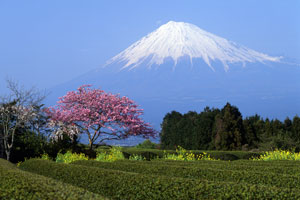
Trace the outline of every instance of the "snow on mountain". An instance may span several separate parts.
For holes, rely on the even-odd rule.
[[[166,58],[172,58],[176,66],[179,57],[188,56],[190,59],[191,64],[193,59],[194,58],[202,58],[207,65],[214,71],[211,61],[219,61],[223,64],[226,71],[229,69],[228,63],[243,63],[244,66],[246,62],[262,62],[269,61],[276,62],[280,61],[281,57],[273,57],[253,50],[205,31],[194,25],[189,23],[171,21],[163,25],[153,32],[142,38],[114,57],[107,62],[106,66],[111,64],[121,62],[126,64],[122,67],[131,69],[135,68],[146,61],[149,68],[154,64],[159,65],[163,64]]]

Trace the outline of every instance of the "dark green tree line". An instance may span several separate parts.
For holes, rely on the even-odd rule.
[[[161,147],[165,149],[173,149],[178,145],[179,145],[186,149],[213,150],[248,150],[252,149],[271,150],[276,148],[285,149],[295,149],[296,151],[300,151],[300,119],[297,115],[292,119],[287,118],[282,122],[277,119],[270,120],[261,118],[258,114],[244,118],[237,107],[227,103],[221,110],[207,107],[201,113],[193,112],[189,112],[185,114],[182,114],[176,111],[166,114],[161,125],[162,130],[160,134],[161,140]]]

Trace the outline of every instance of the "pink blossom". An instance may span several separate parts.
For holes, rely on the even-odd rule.
[[[154,137],[157,133],[149,124],[144,122],[140,117],[143,113],[143,109],[139,109],[135,102],[126,97],[122,97],[110,93],[106,93],[102,90],[98,89],[90,89],[91,85],[83,85],[75,91],[68,92],[65,96],[59,98],[58,104],[54,107],[50,107],[45,110],[52,120],[52,124],[63,124],[72,130],[68,131],[68,128],[64,128],[67,134],[87,134],[89,138],[90,148],[99,137],[103,135],[110,135],[109,139],[123,139],[133,135],[141,135],[147,138]],[[75,132],[74,125],[77,128]],[[100,142],[104,140],[103,138]]]

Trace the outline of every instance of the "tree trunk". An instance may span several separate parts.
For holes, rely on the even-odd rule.
[[[7,161],[10,161],[10,149],[11,151],[10,147],[8,150],[5,150],[6,156]]]
[[[7,143],[9,142],[4,139],[3,143],[4,141],[4,145],[5,149],[4,147],[6,155],[6,159],[9,161],[10,158],[10,154],[12,145],[10,145]]]
[[[9,144],[9,138],[8,129],[7,132],[6,137],[4,137],[4,141],[3,141],[4,143],[5,151],[7,159],[9,162],[11,150],[13,146],[15,133],[16,129],[16,127],[11,130],[12,131],[11,136],[11,144]]]
[[[93,149],[93,143],[91,139],[89,139],[89,150],[92,151]]]
[[[89,141],[89,151],[93,150],[92,149],[93,144],[93,140],[90,133],[88,129],[87,130],[86,129]]]
[[[2,136],[0,136],[0,158],[4,158],[4,147],[3,140]]]

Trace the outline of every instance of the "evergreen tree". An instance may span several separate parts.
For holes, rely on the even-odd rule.
[[[263,130],[262,129],[264,125],[264,122],[259,115],[256,114],[256,115],[248,117],[243,120],[243,124],[245,133],[245,141],[249,146],[249,148],[257,148],[257,146],[260,140],[260,136],[263,134]]]
[[[264,129],[263,127],[264,131],[264,138],[270,137],[273,136],[273,130],[272,125],[269,119],[267,117],[264,124]]]
[[[215,118],[218,113],[220,113],[220,110],[218,109],[211,109],[208,107],[206,107],[197,117],[195,121],[194,135],[194,139],[193,140],[196,144],[194,149],[205,150],[211,148],[213,127],[214,126]]]
[[[177,144],[180,143],[181,137],[178,133],[178,124],[182,117],[182,114],[178,112],[174,111],[170,112],[172,113],[167,113],[165,116],[161,125],[161,131],[160,135],[161,143],[161,147],[164,149],[174,149]]]
[[[11,162],[16,163],[20,161],[24,161],[27,158],[31,158],[40,157],[43,153],[47,153],[45,152],[45,148],[47,145],[47,139],[48,138],[43,135],[39,135],[36,133],[32,131],[28,128],[22,128],[17,130],[16,133],[16,137],[14,146],[11,153]]]
[[[196,144],[194,140],[193,139],[195,136],[195,132],[194,134],[195,128],[194,130],[195,125],[195,121],[197,117],[198,113],[194,112],[191,111],[185,114],[184,114],[180,121],[178,123],[178,128],[177,135],[180,136],[180,140],[178,141],[178,145],[179,145],[186,149],[195,149]]]
[[[292,138],[296,141],[300,141],[300,117],[297,116],[297,115],[293,118],[292,129]]]
[[[243,125],[242,116],[237,107],[233,106],[230,105],[232,104],[227,103],[218,115],[217,115],[215,120],[214,139],[215,148],[218,150],[230,150],[241,149],[241,148],[245,141],[244,134],[244,130]]]
[[[285,131],[290,132],[291,132],[293,127],[293,123],[292,120],[288,119],[290,118],[288,116],[284,121],[284,127]]]
[[[282,122],[277,119],[275,119],[271,121],[272,131],[273,129],[273,135],[275,136],[279,135],[283,135],[284,133],[283,128],[284,130],[284,126]]]

